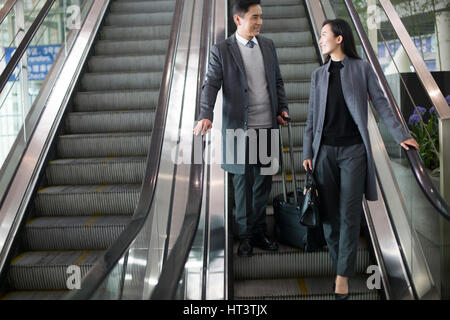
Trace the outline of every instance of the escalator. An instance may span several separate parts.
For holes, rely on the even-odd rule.
[[[263,20],[261,35],[273,40],[276,47],[282,77],[284,82],[292,125],[294,152],[294,167],[296,171],[297,186],[302,186],[305,173],[302,163],[302,151],[303,135],[306,124],[307,111],[311,73],[320,66],[320,59],[314,39],[311,23],[308,18],[307,10],[302,0],[286,0],[280,1],[262,0]],[[251,258],[237,256],[238,239],[234,244],[233,264],[234,270],[234,299],[334,299],[332,288],[334,277],[330,255],[326,249],[318,252],[307,252],[280,243],[278,252],[269,252],[256,248]],[[366,285],[366,270],[368,266],[376,263],[371,262],[369,251],[365,238],[361,236],[357,257],[356,276],[349,281],[350,299],[361,299],[365,300],[378,299],[378,293],[368,289]],[[274,221],[272,201],[274,197],[282,193],[281,172],[273,177],[272,189],[268,204],[267,217],[268,235],[274,240]],[[286,146],[283,157],[286,161],[286,172],[291,173],[292,164]],[[292,177],[289,173],[286,178],[288,190],[293,191]],[[288,146],[287,130],[283,130],[283,145]]]
[[[27,210],[27,217],[15,240],[9,266],[3,271],[5,275],[1,293],[3,299],[53,299],[62,297],[67,291],[67,268],[72,265],[79,266],[83,277],[120,234],[131,219],[139,198],[155,118],[155,114],[176,1],[169,0],[155,1],[130,1],[116,0],[111,2],[88,59],[80,76],[78,85],[62,123],[39,187]]]
[[[233,231],[233,193],[227,186],[228,177],[218,163],[208,162],[213,156],[214,132],[196,140],[192,136],[192,126],[207,65],[210,46],[226,37],[227,0],[129,1],[117,0],[112,2],[70,104],[38,190],[10,253],[10,263],[3,273],[5,278],[1,292],[6,299],[215,299],[334,299],[332,287],[334,276],[327,248],[316,252],[307,252],[281,244],[278,252],[266,252],[255,248],[252,258],[239,258]],[[376,121],[369,117],[370,133],[378,173],[379,201],[364,204],[364,219],[357,257],[357,274],[349,283],[351,299],[421,299],[430,291],[429,273],[424,272],[421,247],[412,228],[408,229],[408,211],[401,207],[408,194],[400,190],[388,158]],[[287,173],[293,165],[298,179],[297,185],[301,187],[305,174],[301,165],[303,139],[311,73],[323,62],[317,47],[317,23],[312,14],[319,1],[297,0],[262,0],[263,16],[262,35],[274,40],[286,90],[293,126],[294,164],[287,160]],[[431,212],[429,208],[437,192],[423,177],[419,158],[410,155],[406,172],[417,174],[407,182],[416,186],[431,216],[448,211],[448,203]],[[281,174],[274,175],[267,213],[268,235],[275,238],[272,199],[282,193]],[[83,278],[81,288],[66,295],[67,267],[71,265],[79,265]],[[366,269],[373,265],[380,267],[383,287],[379,290],[368,290]],[[221,95],[219,91],[215,112],[215,128],[221,130]],[[199,163],[177,161],[180,157],[195,158],[198,144],[205,160]],[[172,14],[176,15],[177,29],[171,28]],[[375,61],[369,56],[372,66],[376,69]],[[173,73],[170,77],[165,74],[169,68]],[[293,177],[287,176],[289,188]],[[159,109],[162,101],[167,109]],[[282,142],[288,146],[286,134]]]

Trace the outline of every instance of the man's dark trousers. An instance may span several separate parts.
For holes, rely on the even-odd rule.
[[[267,229],[266,220],[266,210],[269,194],[270,196],[272,181],[272,175],[261,175],[261,167],[269,165],[262,165],[258,156],[256,164],[249,164],[249,138],[246,136],[246,162],[244,174],[235,174],[233,180],[235,196],[236,212],[236,219],[238,226],[239,236],[241,240],[260,234],[266,233]],[[270,147],[270,129],[263,129],[267,131],[267,144],[268,156],[271,156]],[[260,132],[256,128],[257,146],[256,151],[259,156],[259,140]]]
[[[363,143],[347,146],[337,146],[321,145],[314,170],[314,175],[319,188],[320,209],[324,233],[328,248],[332,258],[333,266],[337,275],[348,277],[354,276],[359,238],[362,209],[362,199],[364,191],[367,163],[365,147]]]

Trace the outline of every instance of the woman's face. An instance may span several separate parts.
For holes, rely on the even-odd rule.
[[[329,23],[322,27],[321,34],[319,41],[320,48],[323,55],[328,55],[332,53],[338,48],[339,48],[341,43],[342,43],[343,37],[341,36],[335,37],[334,33],[332,31],[331,26]]]

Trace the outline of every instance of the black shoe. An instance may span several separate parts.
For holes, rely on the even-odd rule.
[[[240,242],[238,249],[238,256],[245,257],[251,257],[253,253],[253,248],[250,239],[242,239]]]
[[[335,300],[348,300],[349,298],[349,294],[350,293],[344,294],[335,293],[336,287],[335,283],[333,283],[333,291],[335,298]]]
[[[272,251],[277,251],[278,249],[278,245],[276,242],[272,241],[264,234],[259,234],[252,237],[252,245],[259,248],[263,250]]]

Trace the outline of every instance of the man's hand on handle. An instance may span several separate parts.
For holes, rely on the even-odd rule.
[[[282,119],[284,118],[282,117],[289,118],[289,116],[287,112],[285,111],[284,110],[281,114],[284,116],[279,115],[277,116],[277,120],[279,124],[286,125],[287,123],[288,122]]]
[[[208,119],[201,119],[203,120],[199,120],[193,131],[194,135],[198,135],[200,132],[202,136],[212,128],[212,122]]]

